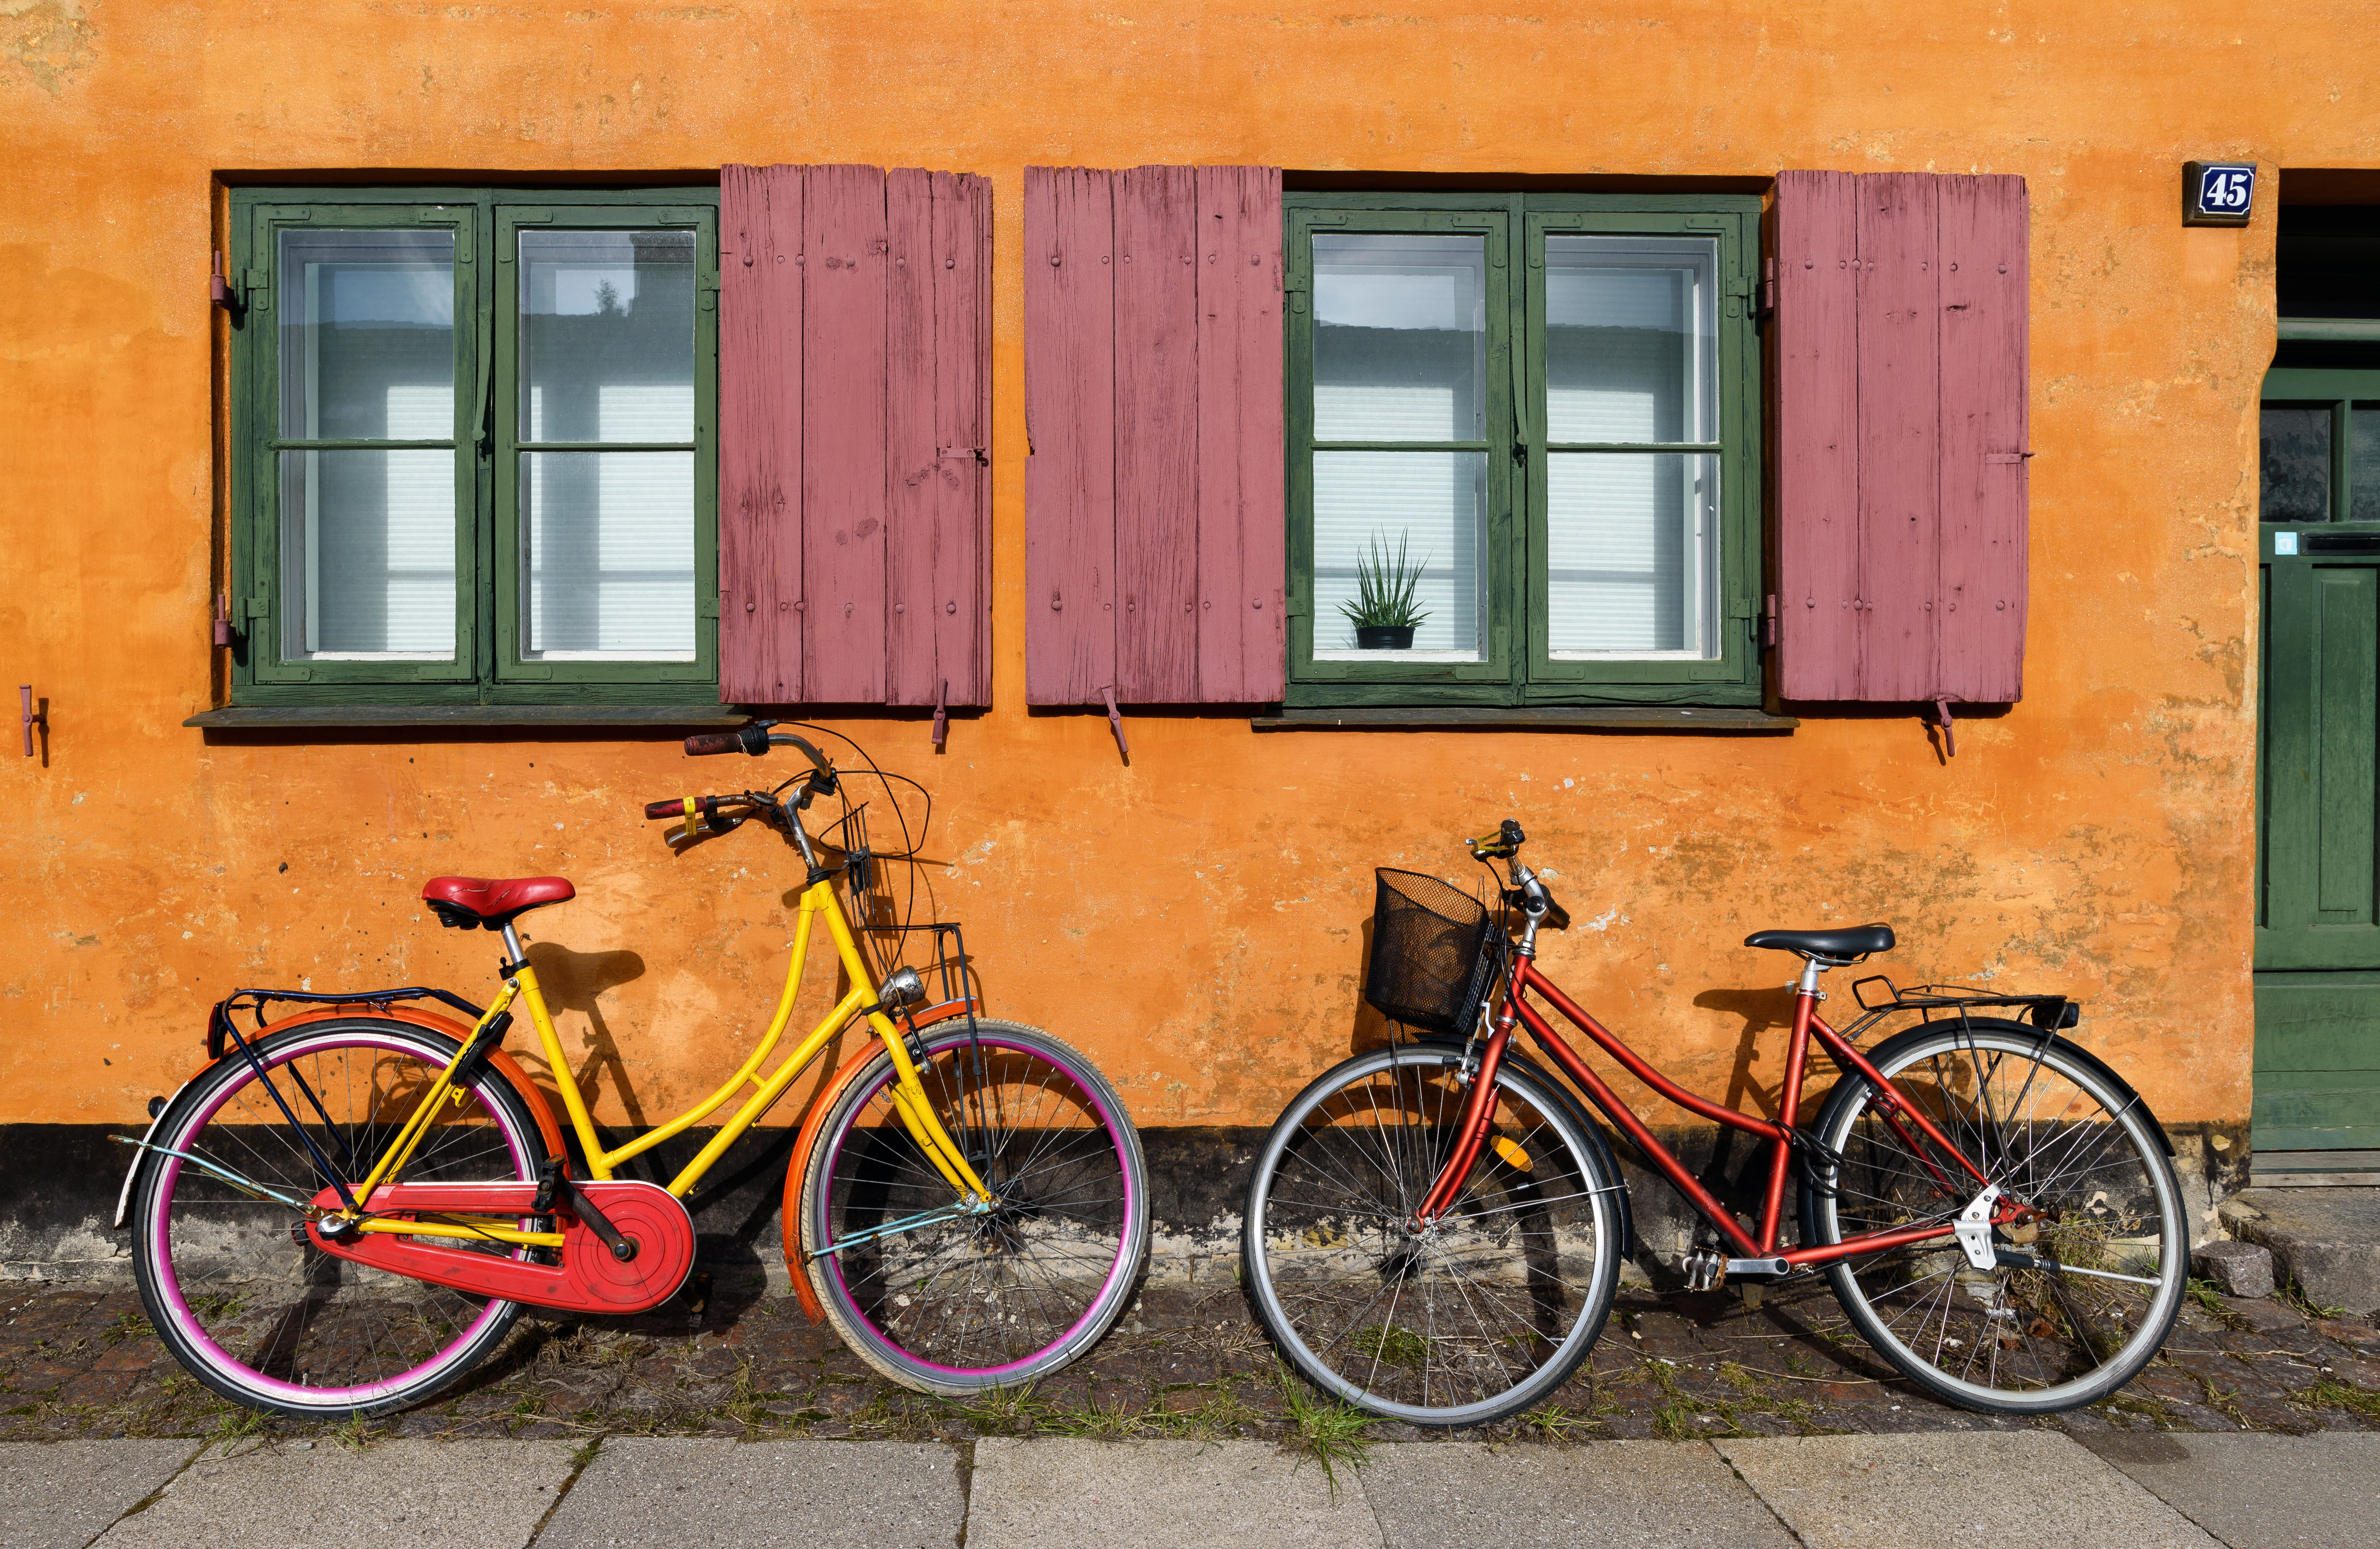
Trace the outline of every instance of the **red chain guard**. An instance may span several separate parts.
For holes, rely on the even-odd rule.
[[[573,1182],[638,1251],[634,1260],[621,1264],[582,1220],[558,1211],[565,1233],[558,1265],[542,1265],[480,1251],[442,1246],[439,1238],[363,1232],[335,1242],[323,1237],[313,1220],[306,1228],[314,1245],[330,1254],[383,1271],[477,1294],[573,1312],[622,1315],[648,1310],[669,1299],[684,1282],[693,1264],[697,1234],[683,1204],[664,1189],[640,1180]],[[530,1215],[537,1189],[535,1182],[399,1183],[376,1189],[367,1206],[376,1216],[429,1214],[511,1217],[510,1225]],[[335,1191],[324,1190],[312,1203],[334,1213],[341,1206]]]

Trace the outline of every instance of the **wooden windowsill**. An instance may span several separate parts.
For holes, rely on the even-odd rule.
[[[1800,725],[1799,718],[1770,714],[1755,708],[1614,706],[1506,708],[1427,707],[1405,708],[1300,708],[1250,720],[1254,731],[1578,731],[1583,732],[1791,732]]]
[[[739,727],[750,718],[741,710],[722,705],[656,706],[614,705],[526,706],[467,704],[408,706],[232,707],[205,711],[187,719],[182,725],[211,730],[255,730],[498,727],[700,729]]]

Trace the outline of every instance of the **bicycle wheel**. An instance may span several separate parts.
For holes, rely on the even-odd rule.
[[[1111,1086],[1083,1056],[1057,1038],[1017,1023],[980,1019],[942,1024],[923,1033],[919,1077],[937,1117],[999,1204],[986,1216],[944,1216],[958,1195],[923,1154],[893,1110],[893,1064],[882,1049],[844,1091],[820,1131],[804,1174],[799,1205],[810,1281],[841,1337],[881,1374],[910,1387],[953,1396],[1028,1382],[1072,1361],[1107,1331],[1128,1303],[1150,1230],[1146,1170],[1136,1132]]]
[[[1923,1113],[2008,1196],[2036,1212],[2032,1219],[1993,1230],[1997,1267],[1978,1270],[1956,1242],[1942,1239],[1838,1263],[1828,1270],[1835,1293],[1859,1332],[1912,1382],[1946,1401],[1989,1413],[2043,1413],[2072,1409],[2105,1398],[2132,1377],[2162,1347],[2184,1293],[2190,1242],[2179,1186],[2155,1119],[2106,1067],[2075,1045],[2019,1023],[1982,1019],[1917,1027],[1886,1041],[1870,1057],[1902,1102]],[[1971,1174],[1913,1125],[1881,1113],[1870,1083],[1853,1076],[1840,1083],[1816,1123],[1817,1138],[1843,1162],[1821,1167],[1803,1190],[1803,1241],[1828,1245],[1859,1234],[1952,1220],[1979,1191]]]
[[[304,1239],[301,1210],[241,1191],[183,1157],[201,1159],[293,1201],[310,1201],[324,1184],[308,1150],[249,1064],[236,1054],[202,1074],[159,1125],[151,1144],[183,1156],[152,1156],[133,1216],[136,1277],[147,1313],[168,1349],[207,1386],[243,1404],[300,1417],[373,1415],[420,1402],[468,1371],[510,1328],[520,1308],[370,1268],[324,1253]],[[452,1038],[396,1019],[356,1017],[308,1023],[251,1045],[315,1147],[352,1183],[365,1176],[457,1049]],[[485,1070],[443,1109],[402,1175],[407,1181],[533,1180],[546,1149],[525,1102],[501,1076]]]
[[[1419,1234],[1407,1227],[1454,1147],[1469,1087],[1458,1079],[1460,1049],[1423,1045],[1373,1050],[1344,1062],[1308,1085],[1280,1117],[1259,1152],[1244,1219],[1244,1264],[1261,1319],[1281,1352],[1320,1389],[1373,1413],[1418,1424],[1454,1426],[1498,1421],[1540,1402],[1572,1374],[1599,1335],[1615,1294],[1621,1248],[1615,1180],[1601,1146],[1567,1096],[1533,1068],[1510,1056],[1498,1071],[1490,1142],[1448,1215]]]

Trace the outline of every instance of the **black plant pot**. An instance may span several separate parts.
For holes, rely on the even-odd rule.
[[[1413,644],[1415,625],[1380,625],[1377,626],[1358,626],[1354,631],[1357,647],[1367,650],[1389,649],[1410,649]]]

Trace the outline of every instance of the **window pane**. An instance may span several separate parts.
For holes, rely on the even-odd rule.
[[[1484,438],[1485,238],[1480,236],[1315,235],[1314,243],[1314,436],[1324,441],[1476,441]]]
[[[689,231],[520,232],[522,440],[531,442],[690,442],[694,439],[695,236]]]
[[[2320,522],[2329,520],[2331,440],[2331,406],[2327,405],[2265,405],[2261,409],[2261,518],[2267,522]]]
[[[523,658],[529,660],[695,660],[694,456],[690,452],[529,453],[522,454],[523,610],[526,621]]]
[[[1485,454],[1474,452],[1320,452],[1314,454],[1315,599],[1314,655],[1318,660],[1481,660]],[[1368,565],[1377,548],[1394,563],[1402,549],[1405,563],[1420,573],[1413,601],[1428,615],[1417,624],[1411,651],[1356,651],[1353,625],[1341,608],[1358,599],[1357,560]]]
[[[454,235],[444,231],[284,231],[279,237],[281,436],[288,440],[344,439],[450,440],[455,432]]]
[[[1548,439],[1555,442],[1705,442],[1717,441],[1715,280],[1718,252],[1716,239],[1548,236],[1546,253]]]
[[[2380,405],[2356,405],[2350,411],[2351,429],[2350,520],[2357,522],[2380,522]]]
[[[455,653],[455,453],[450,449],[396,451],[292,451],[280,454],[283,660],[451,660]]]
[[[1718,457],[1708,454],[1552,454],[1548,460],[1549,649],[1555,658],[1680,653],[1710,660],[1719,655],[1715,624],[1718,565]]]

